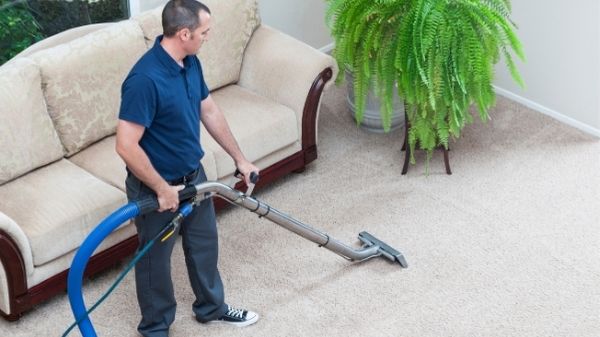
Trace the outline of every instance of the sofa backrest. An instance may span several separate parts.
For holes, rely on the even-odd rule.
[[[49,113],[68,156],[75,154],[90,144],[115,132],[120,100],[120,89],[123,81],[131,68],[146,50],[142,30],[136,22],[129,20],[113,24],[62,44],[33,53],[29,56],[41,69],[43,87]]]
[[[26,59],[16,59],[11,62],[0,67],[0,124],[0,185],[41,166],[57,160],[63,157],[63,148],[49,116],[42,92],[42,85],[39,67],[30,60]]]
[[[256,0],[205,0],[201,1],[208,6],[211,12],[211,29],[208,42],[200,50],[198,56],[202,63],[204,75],[208,86],[211,91],[227,85],[238,82],[243,58],[243,54],[253,32],[260,24],[260,19],[258,11],[258,5]],[[138,21],[144,32],[148,48],[152,47],[157,36],[162,34],[161,14],[163,7],[162,6],[133,18]]]
[[[40,50],[41,50],[53,47],[57,45],[62,44],[100,29],[113,23],[108,22],[106,23],[102,23],[92,24],[71,28],[55,35],[46,38],[30,46],[18,54],[14,59],[21,57],[28,56]]]

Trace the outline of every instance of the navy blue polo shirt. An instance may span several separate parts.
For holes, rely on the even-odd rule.
[[[165,180],[172,180],[181,177],[198,168],[200,159],[205,155],[200,144],[200,125],[201,101],[208,97],[209,91],[204,79],[199,59],[194,55],[184,58],[182,67],[160,46],[162,35],[156,39],[153,47],[142,56],[129,73],[121,88],[121,102],[119,118],[146,127],[139,144],[148,156],[153,166]]]

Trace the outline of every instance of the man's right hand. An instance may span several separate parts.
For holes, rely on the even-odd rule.
[[[178,210],[179,204],[179,197],[178,192],[186,187],[183,185],[172,186],[165,183],[165,186],[157,191],[157,197],[159,205],[158,212],[163,212],[167,210],[174,212]]]

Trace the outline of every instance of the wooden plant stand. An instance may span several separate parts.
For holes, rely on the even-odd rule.
[[[406,107],[405,109],[405,122],[404,124],[405,136],[403,144],[401,150],[405,152],[405,157],[402,172],[401,174],[404,175],[408,172],[409,163],[410,159],[410,147],[408,144],[408,131],[410,126],[406,112]],[[450,168],[449,159],[449,153],[448,155],[449,150],[442,146],[440,146],[436,149],[439,149],[443,151],[446,173],[450,176],[452,173]]]

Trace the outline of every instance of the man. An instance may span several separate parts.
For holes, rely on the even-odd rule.
[[[122,98],[118,124],[116,150],[125,162],[128,170],[126,183],[128,199],[135,200],[151,194],[156,194],[160,206],[159,211],[137,217],[135,221],[141,247],[155,236],[172,218],[179,205],[178,192],[187,184],[197,184],[207,180],[200,161],[204,153],[200,145],[200,120],[214,138],[234,160],[247,183],[251,172],[258,172],[258,168],[248,161],[241,152],[222,113],[211,97],[204,81],[201,64],[195,55],[208,37],[211,17],[210,10],[203,4],[194,0],[170,0],[162,12],[163,35],[157,38],[153,47],[137,62],[122,85]],[[202,323],[227,323],[238,326],[246,326],[259,320],[257,313],[225,305],[223,287],[217,266],[218,245],[213,200],[205,200],[181,223],[180,230],[189,278],[196,298],[192,309],[197,320]],[[169,327],[174,320],[176,306],[170,272],[170,258],[175,240],[171,239],[157,244],[137,263],[135,270],[137,296],[142,316],[138,331],[144,336],[167,336]]]

